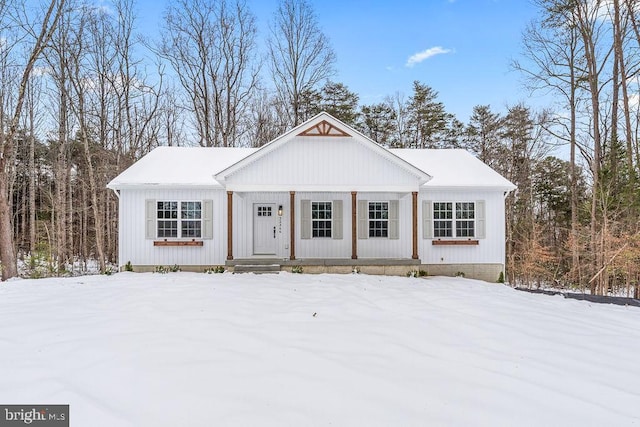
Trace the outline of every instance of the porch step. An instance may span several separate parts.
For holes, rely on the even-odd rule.
[[[240,265],[234,265],[234,273],[243,273],[268,274],[279,273],[282,267],[278,264],[244,264]]]

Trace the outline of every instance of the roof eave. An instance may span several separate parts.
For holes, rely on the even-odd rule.
[[[150,189],[178,189],[186,187],[204,189],[217,189],[224,190],[224,187],[216,183],[211,184],[193,183],[141,183],[129,184],[109,183],[106,187],[112,190],[121,190]]]
[[[516,189],[516,186],[500,185],[439,185],[422,185],[421,189],[453,190],[459,191],[462,190],[470,190],[493,191],[510,192]]]

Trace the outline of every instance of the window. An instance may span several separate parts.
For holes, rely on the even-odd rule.
[[[433,234],[435,238],[446,237],[475,237],[475,202],[433,202]],[[453,210],[455,205],[455,220]]]
[[[452,237],[452,202],[434,202],[433,207],[433,212],[434,226],[433,224],[434,237]]]
[[[332,237],[332,202],[311,202],[312,237]]]
[[[178,236],[178,202],[166,202],[162,201],[157,203],[157,236],[163,238],[174,238]]]
[[[271,217],[272,215],[272,207],[270,206],[258,206],[257,209],[257,216],[260,217]]]
[[[368,206],[369,230],[369,237],[388,237],[389,227],[389,202],[369,202]]]
[[[475,233],[475,207],[473,202],[456,202],[456,237],[474,237]]]
[[[188,201],[184,202],[170,201],[157,201],[157,236],[160,238],[198,238],[202,237],[202,203],[198,201]]]

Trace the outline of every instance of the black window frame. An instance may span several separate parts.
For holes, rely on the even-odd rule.
[[[333,218],[333,201],[311,201],[311,238],[332,238]]]
[[[189,239],[202,238],[203,232],[203,202],[200,200],[189,200],[185,201],[169,200],[161,200],[156,202],[156,232],[157,238],[172,239]]]
[[[389,238],[389,209],[390,205],[389,201],[368,201],[368,234],[369,238]]]

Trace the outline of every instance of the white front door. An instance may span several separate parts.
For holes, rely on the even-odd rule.
[[[277,214],[275,204],[262,203],[254,204],[253,213],[254,220],[253,235],[253,252],[257,255],[275,255],[276,251],[276,218]]]

